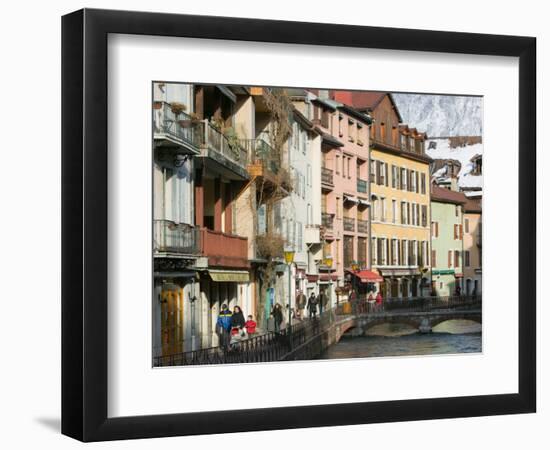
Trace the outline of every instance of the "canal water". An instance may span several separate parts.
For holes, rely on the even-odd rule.
[[[320,359],[342,359],[362,357],[374,357],[424,355],[465,353],[482,352],[481,325],[468,321],[454,320],[443,323],[434,328],[434,332],[427,334],[421,334],[406,325],[394,324],[386,324],[375,327],[363,336],[355,337],[345,334],[338,343],[331,346],[321,355]]]

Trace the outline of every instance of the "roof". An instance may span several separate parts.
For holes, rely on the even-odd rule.
[[[357,110],[354,108],[348,106],[348,105],[343,104],[338,107],[338,109],[343,111],[347,114],[367,124],[371,124],[372,122],[372,117],[370,117],[367,113],[361,112]]]
[[[403,121],[402,117],[391,93],[376,91],[331,91],[332,97],[357,109],[371,111],[375,109],[382,101],[387,94],[396,112],[399,122]],[[340,93],[345,93],[347,98],[344,101],[341,97]]]
[[[464,207],[465,212],[472,213],[481,213],[482,211],[481,199],[479,198],[475,199],[469,198],[468,197],[466,203]]]
[[[468,200],[466,196],[463,193],[442,188],[432,183],[431,188],[431,200],[437,202],[457,204],[465,204]]]

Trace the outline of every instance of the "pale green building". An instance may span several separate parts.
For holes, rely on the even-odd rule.
[[[431,226],[432,252],[431,256],[432,278],[432,295],[441,296],[455,295],[463,292],[463,224],[464,206],[467,200],[464,194],[432,184],[431,191]]]

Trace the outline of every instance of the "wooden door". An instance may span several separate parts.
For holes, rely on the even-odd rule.
[[[167,289],[162,291],[161,296],[162,300],[161,307],[161,325],[162,347],[162,356],[183,352],[183,288]]]

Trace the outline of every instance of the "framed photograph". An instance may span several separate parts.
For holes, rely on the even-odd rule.
[[[536,199],[535,195],[536,77],[536,38],[247,19],[84,9],[62,19],[62,287],[62,433],[83,441],[94,441],[535,412],[536,402]]]

